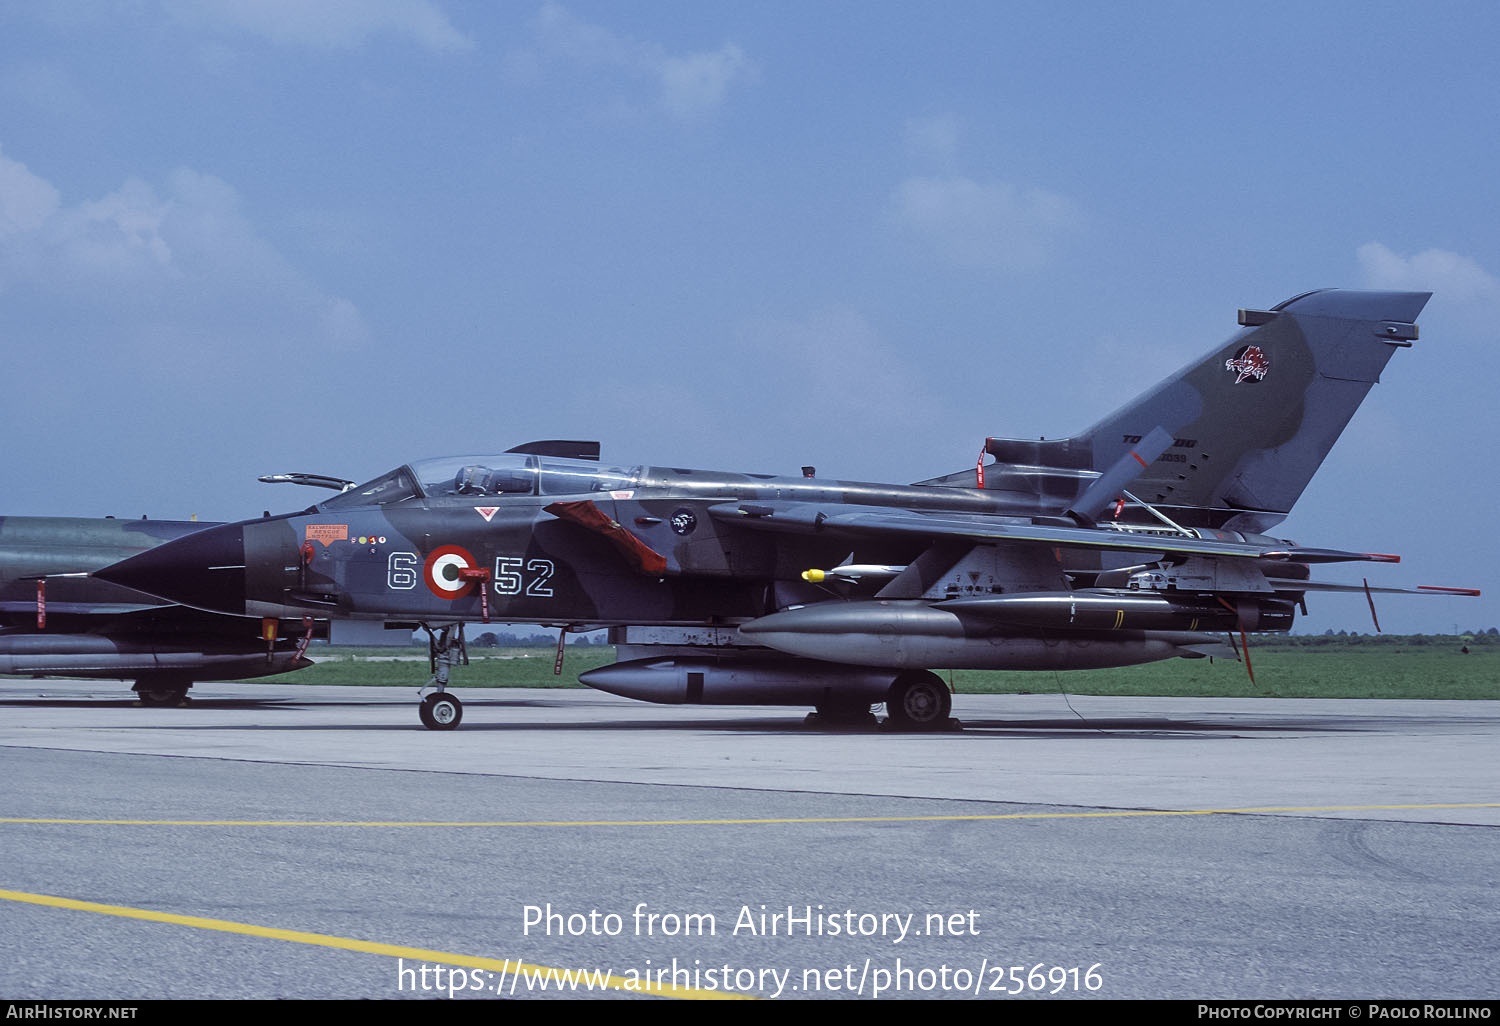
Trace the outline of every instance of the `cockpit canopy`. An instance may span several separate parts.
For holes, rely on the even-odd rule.
[[[510,495],[560,495],[633,489],[640,476],[641,467],[625,468],[605,466],[593,461],[512,453],[445,457],[417,461],[389,472],[322,503],[319,508],[326,510],[385,505],[415,498],[436,499],[459,496],[477,498]]]

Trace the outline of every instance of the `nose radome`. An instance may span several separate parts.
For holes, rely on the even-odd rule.
[[[169,542],[96,571],[94,577],[183,605],[212,611],[244,616],[246,584],[243,528],[236,523],[209,528]]]

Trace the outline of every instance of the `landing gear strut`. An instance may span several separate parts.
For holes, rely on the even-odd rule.
[[[948,728],[951,710],[951,696],[947,687],[937,675],[928,670],[901,676],[891,686],[887,700],[888,726],[901,731],[934,731]]]
[[[460,724],[462,717],[462,704],[457,697],[447,692],[451,667],[455,664],[468,666],[468,660],[462,622],[441,627],[436,635],[426,624],[422,625],[429,638],[430,664],[432,675],[427,683],[417,692],[420,698],[419,717],[424,726],[433,730],[453,730]],[[427,694],[429,688],[435,689]]]

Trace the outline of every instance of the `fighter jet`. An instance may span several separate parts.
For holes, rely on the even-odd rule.
[[[188,608],[88,576],[91,571],[215,525],[193,522],[70,518],[0,517],[0,673],[102,679],[134,679],[133,689],[144,705],[180,705],[195,681],[240,679],[285,672],[311,664],[302,656],[302,616],[276,631],[247,619]]]
[[[975,467],[907,485],[775,476],[600,463],[597,442],[535,441],[500,453],[415,461],[300,512],[221,526],[183,537],[99,571],[94,576],[203,610],[248,617],[329,616],[423,625],[433,639],[435,672],[419,709],[427,727],[456,727],[463,707],[445,688],[465,622],[529,623],[579,630],[608,627],[620,661],[580,677],[595,688],[661,703],[812,705],[829,719],[860,715],[883,701],[891,726],[919,731],[949,724],[950,690],[931,668],[1058,669],[1121,666],[1175,657],[1244,656],[1248,632],[1287,632],[1308,591],[1401,591],[1314,580],[1311,568],[1328,562],[1395,561],[1395,556],[1299,545],[1266,535],[1288,512],[1396,349],[1411,346],[1428,293],[1321,290],[1239,316],[1240,329],[1225,343],[1077,436],[1053,440],[987,439]]]

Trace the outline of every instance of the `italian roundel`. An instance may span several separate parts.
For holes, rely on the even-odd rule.
[[[474,557],[464,548],[448,545],[433,550],[427,558],[424,567],[424,579],[429,589],[440,598],[452,600],[470,594],[476,581],[462,577],[462,571],[476,569]]]

